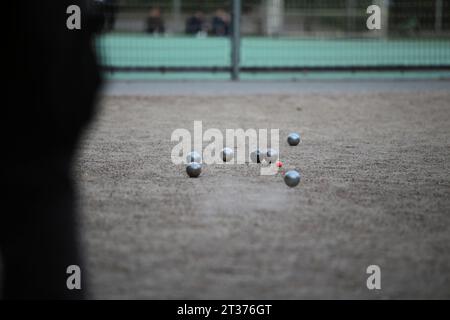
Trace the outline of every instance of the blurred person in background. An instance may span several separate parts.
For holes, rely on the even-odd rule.
[[[104,5],[105,19],[105,31],[112,31],[114,28],[116,18],[117,6],[117,0],[103,0],[105,1]]]
[[[230,17],[228,13],[224,10],[223,9],[219,9],[217,10],[216,10],[215,14],[212,19],[211,28],[212,26],[211,32],[213,35],[220,36],[226,36],[230,34]]]
[[[161,11],[159,7],[153,7],[149,12],[146,22],[147,25],[146,30],[148,33],[155,34],[163,34],[165,31],[164,21],[161,15]]]
[[[185,33],[191,35],[196,35],[204,31],[206,29],[204,15],[202,11],[198,10],[193,15],[189,17],[186,21]]]
[[[96,13],[96,28],[99,30],[108,32],[114,29],[117,7],[116,0],[92,0],[91,6],[91,10],[94,10]]]
[[[82,299],[86,297],[86,276],[81,249],[79,245],[78,228],[79,222],[76,207],[76,196],[72,171],[72,166],[80,136],[93,114],[97,91],[100,84],[99,71],[92,46],[93,40],[90,11],[87,2],[76,0],[60,0],[56,1],[21,1],[11,2],[13,19],[11,28],[14,32],[9,60],[14,62],[8,80],[6,111],[2,128],[4,132],[2,178],[3,184],[6,188],[0,219],[1,286],[3,299]],[[66,8],[76,4],[81,10],[81,29],[68,29]],[[67,267],[77,265],[81,271],[81,289],[68,290],[67,282],[68,276]]]

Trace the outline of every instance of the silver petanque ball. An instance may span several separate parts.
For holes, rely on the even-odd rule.
[[[186,171],[190,178],[195,178],[199,176],[201,172],[201,164],[196,162],[192,162],[186,166]]]
[[[224,148],[221,153],[221,156],[224,162],[228,162],[232,160],[234,155],[234,151],[230,148]]]
[[[261,163],[261,162],[263,158],[263,152],[262,152],[258,149],[257,149],[250,154],[250,158],[253,163]]]
[[[278,160],[278,152],[274,149],[268,149],[266,152],[266,161],[269,163],[276,162],[274,161]]]
[[[291,170],[285,173],[284,180],[287,186],[288,185],[290,187],[294,187],[298,185],[300,181],[300,175],[297,171],[293,170]]]
[[[301,139],[299,134],[297,133],[292,133],[288,135],[287,141],[290,146],[295,146],[299,144]]]
[[[186,158],[186,163],[188,164],[192,162],[201,163],[201,156],[198,152],[194,151],[190,152],[189,152]]]

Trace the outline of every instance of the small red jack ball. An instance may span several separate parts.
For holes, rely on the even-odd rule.
[[[277,167],[279,168],[283,167],[283,163],[281,161],[277,161],[276,164]]]

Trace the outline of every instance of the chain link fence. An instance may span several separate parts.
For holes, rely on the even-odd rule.
[[[214,0],[169,0],[165,1],[131,0],[96,0],[102,7],[103,31],[96,41],[104,69],[109,71],[156,72],[162,73],[175,72],[229,72],[235,80],[240,73],[332,71],[441,70],[450,70],[450,0],[237,0],[220,1]],[[382,28],[374,30],[368,30],[367,20],[371,14],[366,9],[374,4],[380,8],[379,22]]]

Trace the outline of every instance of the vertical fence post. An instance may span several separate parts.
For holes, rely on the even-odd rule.
[[[172,0],[172,18],[174,22],[174,28],[176,33],[180,32],[183,30],[183,26],[181,20],[181,0]]]
[[[388,37],[389,33],[389,29],[390,1],[388,0],[377,0],[373,2],[381,8],[381,29],[380,36],[384,38]]]
[[[231,80],[239,80],[240,48],[240,31],[241,9],[241,0],[232,0],[232,24],[231,47]]]
[[[352,33],[355,31],[354,28],[354,15],[355,5],[354,0],[347,0],[346,3],[347,29],[347,33]]]
[[[440,32],[442,31],[442,22],[443,4],[442,0],[436,0],[435,11],[435,31],[439,33]]]

